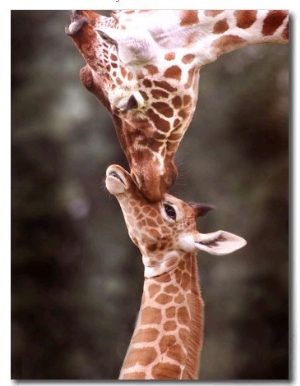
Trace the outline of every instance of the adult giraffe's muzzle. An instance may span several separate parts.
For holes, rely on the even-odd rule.
[[[150,201],[154,202],[162,200],[165,195],[171,187],[175,181],[177,177],[178,173],[177,168],[174,163],[172,159],[164,159],[163,165],[157,160],[149,160],[148,152],[143,152],[142,156],[138,157],[138,162],[131,162],[131,175],[133,180],[139,189],[146,198]]]

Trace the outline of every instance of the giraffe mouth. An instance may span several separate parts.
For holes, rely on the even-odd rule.
[[[109,192],[115,195],[122,194],[126,192],[128,188],[127,172],[124,169],[117,165],[112,165],[107,169],[106,174],[106,186]]]
[[[109,177],[111,177],[119,181],[125,186],[126,186],[124,181],[122,179],[119,174],[118,174],[114,171],[113,171],[109,173]]]

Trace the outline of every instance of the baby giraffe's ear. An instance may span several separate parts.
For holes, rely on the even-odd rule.
[[[220,231],[206,234],[197,233],[194,238],[196,248],[204,251],[214,255],[225,255],[233,252],[245,246],[248,243],[243,238],[231,233],[225,231],[219,230]]]
[[[135,30],[137,29],[123,30],[114,28],[106,27],[102,27],[100,28],[95,28],[101,37],[110,41],[117,46],[118,54],[121,61],[125,64],[143,63],[150,61],[155,54],[155,43],[151,36],[147,30]]]

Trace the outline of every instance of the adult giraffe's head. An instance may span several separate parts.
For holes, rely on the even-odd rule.
[[[126,21],[117,12],[110,17],[105,17],[91,11],[77,11],[71,14],[71,23],[67,32],[72,38],[87,62],[87,66],[81,70],[80,77],[85,87],[95,95],[111,114],[119,141],[128,161],[132,177],[143,195],[152,201],[159,201],[173,184],[178,174],[174,159],[177,148],[190,121],[197,102],[199,69],[196,56],[183,48],[181,42],[174,37],[165,41],[162,35],[160,23],[149,29],[149,24],[135,18],[125,27]],[[168,17],[172,25],[174,18],[180,17],[173,10]],[[153,11],[147,11],[145,15],[153,19]]]
[[[205,65],[214,61],[222,54],[247,45],[269,42],[274,43],[283,43],[288,41],[288,11],[252,10],[254,11],[224,10],[213,11],[205,10],[146,10],[128,11],[124,10],[115,12],[108,18],[92,11],[77,11],[72,13],[68,31],[88,65],[81,72],[81,81],[103,104],[112,116],[119,140],[128,161],[132,175],[141,192],[151,201],[159,201],[175,181],[177,174],[174,159],[178,146],[192,118],[197,103],[198,93],[199,70]]]

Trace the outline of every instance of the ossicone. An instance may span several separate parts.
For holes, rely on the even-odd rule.
[[[211,210],[216,209],[216,207],[214,205],[201,203],[195,202],[189,202],[188,205],[192,207],[194,210],[195,214],[195,218],[206,215],[206,213],[210,211]]]

